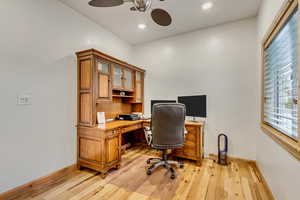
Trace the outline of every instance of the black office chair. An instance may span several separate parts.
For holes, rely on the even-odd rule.
[[[153,105],[152,120],[151,118],[150,128],[146,129],[145,131],[151,132],[152,139],[151,144],[152,148],[157,149],[162,151],[162,158],[151,158],[147,160],[148,165],[154,160],[158,161],[150,166],[147,170],[147,174],[151,175],[152,173],[157,167],[162,166],[171,172],[171,179],[175,179],[176,177],[175,171],[171,165],[175,164],[181,168],[183,168],[183,163],[177,161],[169,160],[167,158],[167,149],[174,149],[178,148],[183,147],[184,143],[185,114],[185,107],[183,104],[169,103],[159,103]]]

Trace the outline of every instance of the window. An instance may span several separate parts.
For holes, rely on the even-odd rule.
[[[298,83],[297,68],[298,50],[297,50],[298,10],[295,10],[287,22],[275,37],[265,50],[264,63],[265,67],[264,76],[264,96],[265,100],[264,107],[264,121],[274,128],[291,137],[297,139],[298,122],[297,120],[298,108],[297,104],[298,96],[298,92],[297,87]]]
[[[298,99],[299,93],[298,60],[299,56],[298,49],[299,14],[298,7],[298,0],[292,0],[287,3],[280,16],[275,22],[272,28],[263,44],[263,73],[262,86],[263,90],[262,109],[262,124],[263,130],[268,132],[274,139],[288,149],[293,155],[297,154],[296,157],[300,159],[299,149],[300,151],[298,128],[299,121],[298,118]]]

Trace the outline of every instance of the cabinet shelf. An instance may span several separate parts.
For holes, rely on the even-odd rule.
[[[126,98],[134,98],[134,96],[128,96],[116,95],[112,95],[113,97]]]
[[[118,91],[123,92],[121,91],[128,92],[134,92],[134,90],[128,89],[122,89],[115,88],[111,89],[114,91]]]

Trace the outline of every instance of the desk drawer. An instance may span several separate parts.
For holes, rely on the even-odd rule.
[[[194,149],[198,148],[195,146],[197,146],[196,142],[187,140],[185,140],[184,147],[185,148]]]
[[[197,127],[193,126],[186,126],[186,131],[187,129],[188,133],[197,133]]]
[[[120,129],[113,129],[115,130],[106,131],[105,133],[107,138],[112,138],[116,136],[120,133]]]
[[[190,132],[185,135],[185,140],[196,142],[197,141],[196,138],[197,138],[196,133],[192,133]]]
[[[133,125],[122,128],[122,133],[126,133],[132,131],[142,128],[142,124],[137,124]]]
[[[195,148],[184,148],[183,151],[184,155],[193,157],[197,157],[197,152]]]

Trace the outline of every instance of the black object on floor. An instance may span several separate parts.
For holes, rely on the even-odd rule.
[[[228,151],[228,137],[224,134],[219,134],[218,139],[218,164],[223,165],[228,165],[228,159],[227,155]],[[223,141],[223,143],[223,144],[220,143]],[[222,137],[223,139],[222,141]],[[221,147],[222,146],[222,149]]]

